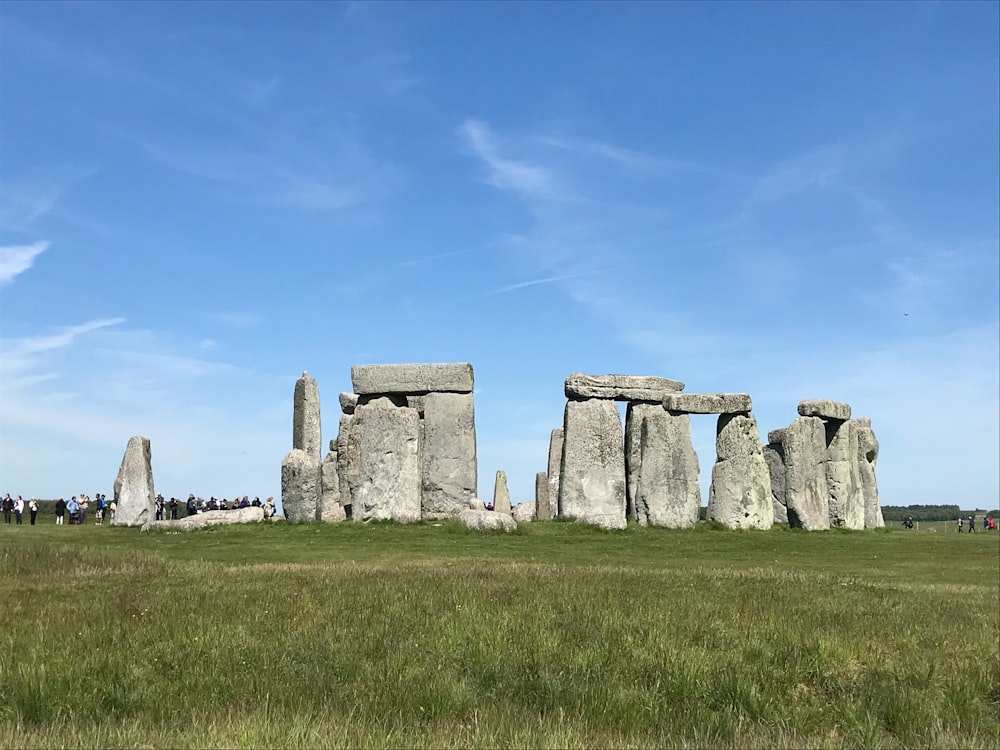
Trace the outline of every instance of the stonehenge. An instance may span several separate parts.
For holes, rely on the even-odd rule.
[[[351,367],[352,391],[339,393],[340,416],[337,437],[329,441],[330,451],[320,460],[321,430],[319,390],[315,380],[304,372],[294,388],[292,449],[282,461],[282,505],[287,520],[297,522],[319,521],[324,522],[388,520],[403,522],[456,516],[469,508],[469,500],[477,495],[476,435],[473,397],[474,371],[469,363],[358,365]]]
[[[536,473],[534,502],[512,505],[505,471],[496,471],[492,513],[478,499],[473,367],[468,363],[354,365],[351,369],[352,391],[339,393],[339,431],[322,458],[319,390],[315,380],[304,372],[294,388],[292,450],[282,459],[282,503],[287,521],[326,522],[457,518],[474,529],[511,528],[510,523],[561,518],[614,531],[630,524],[682,529],[694,527],[703,516],[729,529],[764,530],[778,523],[809,531],[833,528],[868,529],[884,526],[875,474],[879,446],[868,417],[852,418],[850,404],[824,399],[804,399],[797,404],[797,415],[787,427],[769,431],[763,444],[749,393],[687,393],[683,382],[657,376],[569,374],[564,383],[565,405],[562,425],[551,430],[545,470]],[[715,455],[705,508],[699,483],[700,464],[691,439],[691,415],[716,416]],[[624,403],[624,426],[618,404]]]

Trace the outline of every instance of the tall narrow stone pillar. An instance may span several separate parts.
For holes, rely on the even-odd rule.
[[[660,403],[638,402],[627,402],[624,432],[624,445],[626,488],[626,516],[628,521],[635,522],[646,525],[648,519],[645,507],[638,509],[637,504],[637,496],[641,472],[641,438],[643,426],[646,418],[665,411]]]
[[[871,420],[867,416],[854,420],[857,426],[858,440],[858,460],[862,491],[864,499],[864,525],[866,529],[881,528],[885,525],[880,505],[875,470],[879,448],[879,444],[871,427]]]
[[[340,495],[340,485],[338,471],[338,457],[335,440],[330,440],[330,450],[321,465],[320,470],[321,486],[320,501],[317,507],[316,520],[329,523],[344,521],[346,516]]]
[[[304,451],[309,457],[314,457],[317,463],[321,460],[322,451],[320,405],[318,386],[315,379],[304,372],[296,382],[294,392],[293,431],[292,448]]]
[[[340,501],[348,516],[352,516],[353,506],[353,499],[356,494],[359,481],[359,467],[360,455],[356,432],[352,429],[356,419],[353,408],[350,414],[345,413],[341,417],[336,445],[337,449],[337,467],[339,487]]]
[[[151,444],[149,438],[141,436],[133,436],[128,441],[113,489],[113,496],[117,510],[111,521],[112,526],[141,526],[153,520],[155,512],[154,486],[151,463]]]
[[[865,507],[859,470],[857,423],[853,420],[830,420],[825,424],[827,445],[826,477],[829,494],[829,510],[830,526],[858,530],[865,528]]]
[[[316,520],[321,493],[321,464],[303,450],[294,448],[284,457],[281,468],[281,488],[282,506],[285,517],[289,522],[312,522]]]
[[[786,493],[785,489],[786,477],[785,457],[783,443],[785,431],[778,429],[768,433],[768,444],[763,447],[763,454],[769,471],[775,523],[788,524],[788,519]]]
[[[493,499],[493,508],[495,512],[504,513],[508,515],[512,514],[512,509],[505,470],[498,470],[496,474]]]
[[[550,507],[548,478],[546,472],[539,472],[536,474],[535,489],[535,518],[538,520],[547,520],[551,518]]]
[[[615,401],[594,398],[568,401],[565,409],[563,454],[558,505],[561,516],[609,529],[622,529],[626,526],[625,507],[625,462],[621,419]]]
[[[762,453],[760,437],[753,414],[720,414],[718,423],[716,444],[717,458],[713,469],[707,513],[707,517],[730,528],[753,529],[770,529],[774,519],[769,472]]]
[[[550,518],[558,517],[560,513],[558,505],[563,447],[564,433],[562,426],[551,430],[547,468],[549,487]]]

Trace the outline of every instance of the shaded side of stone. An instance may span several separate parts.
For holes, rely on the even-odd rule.
[[[535,487],[535,515],[538,520],[547,520],[551,519],[548,476],[546,472],[539,472],[536,474]]]
[[[864,525],[866,529],[882,528],[885,524],[881,509],[875,471],[879,448],[879,443],[871,427],[870,418],[860,418],[855,420],[858,437],[858,457],[859,471],[864,502]]]
[[[353,500],[356,495],[359,479],[360,450],[356,433],[353,429],[356,419],[356,415],[346,415],[341,416],[336,446],[340,501],[350,518],[353,508]]]
[[[641,438],[644,421],[647,416],[662,413],[664,409],[659,404],[644,402],[631,402],[627,404],[624,432],[624,445],[626,488],[626,517],[628,521],[646,525],[648,518],[647,508],[638,506],[638,489],[642,467]]]
[[[340,486],[338,470],[338,456],[335,450],[331,450],[324,459],[321,465],[321,490],[320,501],[317,508],[317,521],[332,523],[340,522],[346,520],[346,514],[340,496]]]
[[[784,448],[781,442],[769,442],[762,450],[769,471],[775,523],[788,524],[788,519],[785,491],[785,473]],[[775,431],[769,432],[770,437]]]

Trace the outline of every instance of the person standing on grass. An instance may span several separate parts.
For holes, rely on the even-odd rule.
[[[957,520],[957,529],[958,533],[962,533],[963,520],[960,516]]]
[[[81,498],[79,502],[80,522],[81,525],[85,525],[88,512],[89,508],[89,497],[85,495],[81,495]]]
[[[114,523],[117,507],[117,502],[114,497],[109,505],[110,511],[110,522]]]
[[[103,519],[105,512],[105,504],[102,495],[96,493],[95,508],[95,525],[103,525]]]
[[[36,518],[38,511],[38,504],[36,499],[32,497],[29,502],[30,521],[30,525],[36,525]]]
[[[14,504],[14,511],[17,525],[21,525],[24,508],[24,502],[21,496],[19,494]]]
[[[64,517],[67,507],[66,501],[61,496],[55,503],[54,511],[56,518],[56,525],[63,525]]]
[[[968,533],[974,533],[975,529],[974,516],[970,515],[968,522]]]
[[[67,505],[67,510],[69,514],[69,523],[72,525],[75,519],[78,523],[79,517],[78,515],[79,511],[79,504],[77,501],[76,496],[72,496],[71,499]]]
[[[2,503],[2,508],[6,524],[11,524],[11,518],[14,508],[14,501],[8,492],[4,497]]]

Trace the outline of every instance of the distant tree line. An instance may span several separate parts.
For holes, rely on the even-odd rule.
[[[916,504],[907,506],[882,506],[883,519],[887,522],[901,522],[907,518],[911,518],[915,521],[948,521],[973,514],[978,518],[986,517],[1000,518],[1000,510],[986,511],[982,509],[973,510],[962,510],[957,504],[945,505],[934,505]]]

